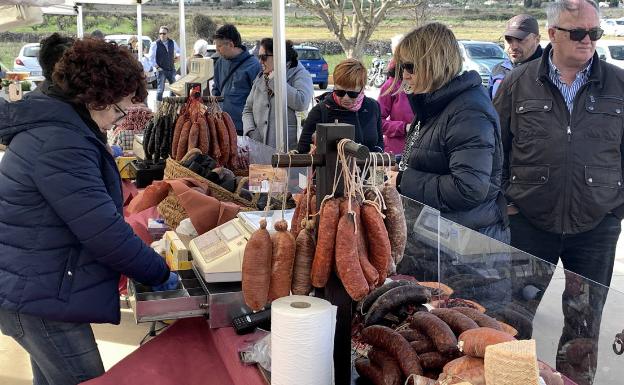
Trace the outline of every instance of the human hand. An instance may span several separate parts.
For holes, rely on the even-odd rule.
[[[179,278],[177,274],[174,272],[170,272],[168,279],[162,284],[158,285],[152,286],[152,290],[155,291],[166,291],[173,290],[177,288],[179,282]]]

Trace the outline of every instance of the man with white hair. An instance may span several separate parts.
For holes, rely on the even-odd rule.
[[[561,260],[565,269],[589,279],[584,280],[574,274],[566,274],[566,286],[563,296],[564,328],[560,340],[556,367],[580,384],[591,384],[595,373],[598,336],[606,291],[611,281],[617,241],[621,230],[621,220],[624,216],[623,159],[624,71],[599,59],[595,51],[596,42],[604,33],[600,27],[599,8],[593,0],[562,0],[550,3],[547,10],[549,45],[540,59],[514,69],[502,82],[493,102],[500,116],[504,151],[503,185],[509,204],[508,210],[511,232],[511,245],[551,263],[542,276],[525,277],[532,282],[533,290],[521,289],[519,305],[526,307],[526,317],[531,319],[549,283],[554,266]],[[583,370],[575,368],[566,358],[566,350],[578,348],[577,344],[589,345]],[[534,271],[537,264],[543,269],[546,264],[533,261],[528,271]]]

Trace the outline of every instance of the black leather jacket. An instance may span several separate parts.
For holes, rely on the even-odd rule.
[[[622,132],[624,128],[624,71],[601,60],[594,54],[590,75],[586,84],[581,87],[574,100],[573,109],[571,115],[559,90],[550,80],[548,59],[551,49],[548,45],[541,59],[516,68],[504,80],[494,100],[495,106],[500,116],[505,157],[503,176],[503,185],[506,195],[535,226],[548,232],[573,234],[592,230],[610,211],[621,217],[624,212],[624,194],[622,188]]]

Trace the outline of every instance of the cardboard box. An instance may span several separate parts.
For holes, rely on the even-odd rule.
[[[171,270],[187,270],[192,268],[192,265],[189,251],[187,247],[177,234],[173,231],[166,231],[165,235],[166,261]]]

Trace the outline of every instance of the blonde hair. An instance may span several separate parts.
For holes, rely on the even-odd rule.
[[[414,75],[419,82],[414,92],[421,93],[428,93],[438,90],[459,74],[463,66],[463,62],[459,45],[452,31],[442,23],[430,23],[415,29],[407,34],[397,47],[394,56],[397,67],[401,72],[402,63],[414,63]],[[396,83],[401,76],[396,76],[394,83]]]
[[[351,59],[345,59],[336,66],[333,72],[333,76],[334,84],[347,89],[361,89],[365,87],[367,76],[367,71],[363,63],[356,59],[349,58]]]

